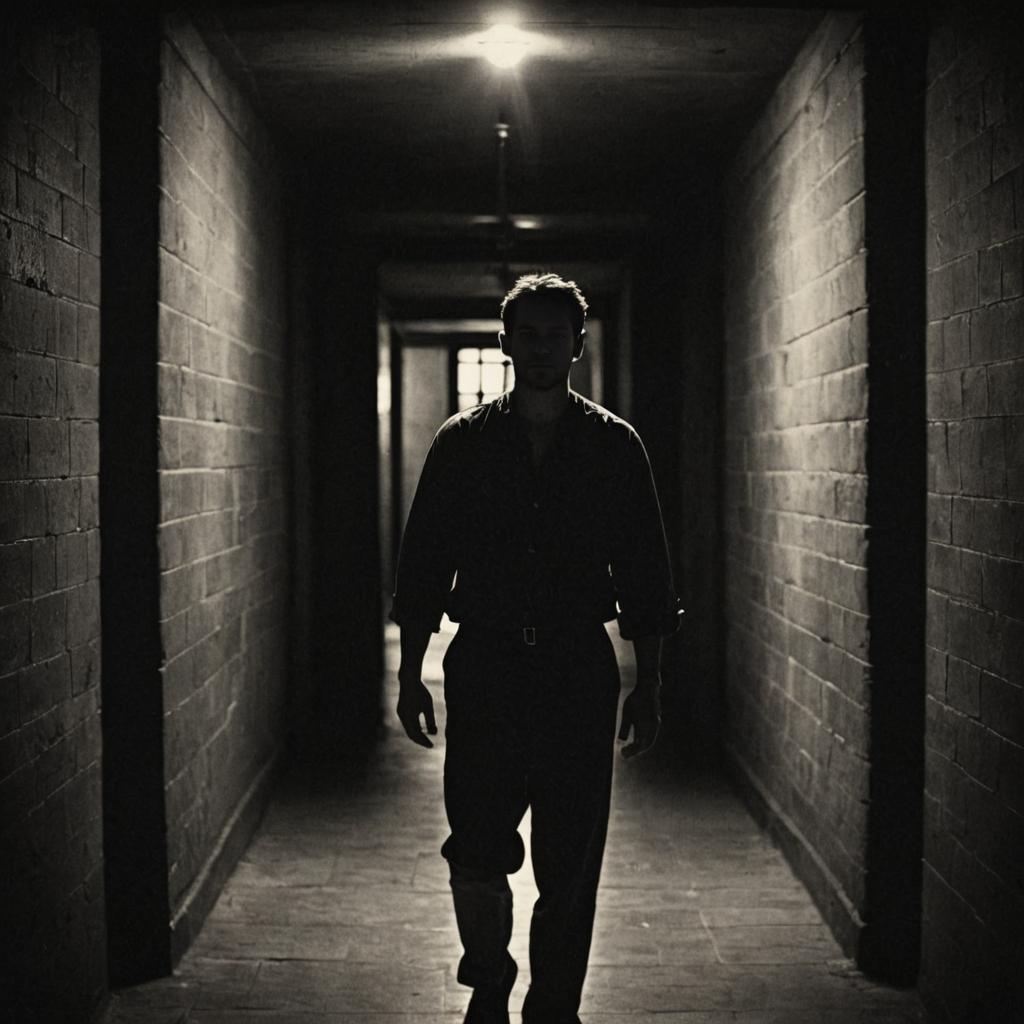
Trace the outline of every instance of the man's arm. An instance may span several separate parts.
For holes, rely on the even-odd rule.
[[[661,681],[660,676],[660,664],[662,645],[662,638],[656,634],[635,638],[633,643],[636,666],[636,689],[646,690],[650,689],[659,690]]]
[[[622,720],[618,736],[621,741],[628,740],[631,729],[634,741],[622,749],[623,756],[628,759],[645,752],[655,744],[660,727],[660,662],[662,641],[659,635],[648,635],[634,638],[633,643],[636,666],[636,683],[623,705]]]
[[[678,624],[678,604],[674,590],[671,567],[660,508],[648,458],[639,437],[634,433],[629,437],[628,464],[623,473],[622,503],[611,569],[620,606],[619,625],[622,636],[633,641],[636,664],[636,685],[624,702],[619,737],[625,741],[633,732],[633,741],[622,750],[627,759],[653,747],[660,727],[660,661],[663,636],[675,631]]]
[[[425,459],[401,541],[396,576],[396,586],[389,617],[400,626],[428,624],[431,631],[438,632],[454,574],[452,546],[458,500],[456,492],[457,475],[452,472],[454,434],[445,425],[436,434]]]
[[[680,612],[674,589],[671,565],[660,506],[650,465],[644,446],[636,433],[631,431],[624,456],[625,462],[619,476],[618,506],[611,561],[611,569],[619,607],[619,626],[622,637],[628,640],[662,637],[676,631]],[[656,675],[658,647],[638,651],[640,675],[651,667]]]
[[[428,748],[434,746],[421,729],[419,717],[422,713],[428,734],[435,735],[437,730],[431,695],[422,680],[422,663],[432,632],[430,624],[407,622],[400,626],[401,648],[401,659],[398,674],[400,689],[396,712],[405,732],[415,742]]]
[[[454,572],[451,545],[455,496],[450,467],[452,434],[443,427],[435,436],[425,461],[406,525],[400,550],[395,592],[389,617],[400,626],[401,662],[399,669],[399,697],[396,712],[404,730],[411,740],[425,747],[433,746],[420,726],[420,715],[424,719],[427,733],[437,734],[432,698],[421,677],[423,660],[432,632],[438,631]]]

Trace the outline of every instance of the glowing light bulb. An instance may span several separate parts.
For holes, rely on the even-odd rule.
[[[533,43],[529,34],[510,24],[502,23],[494,26],[477,38],[485,57],[493,66],[504,69],[515,67],[526,55]]]

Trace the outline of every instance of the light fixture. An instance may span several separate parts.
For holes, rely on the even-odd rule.
[[[491,64],[500,69],[509,69],[515,67],[527,54],[533,45],[533,39],[530,34],[523,31],[514,25],[505,23],[495,25],[478,37],[478,42],[482,49],[483,55]]]

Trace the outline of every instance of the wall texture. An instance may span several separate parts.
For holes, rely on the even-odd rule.
[[[98,45],[92,32],[46,26],[4,40],[0,92],[0,848],[4,851],[0,898],[5,936],[15,936],[22,956],[3,963],[0,991],[13,1020],[84,1020],[105,988],[99,693],[100,654],[98,489],[99,237]]]
[[[1024,1013],[1020,976],[1024,929],[1024,463],[1024,86],[1019,57],[1020,26],[961,13],[946,16],[931,33],[927,105],[928,255],[928,623],[923,992],[941,1020],[1010,1020]]]
[[[171,18],[162,45],[159,334],[160,550],[168,855],[177,949],[186,945],[241,847],[224,857],[218,841],[245,844],[235,822],[258,807],[257,795],[285,735],[288,600],[286,347],[285,296],[288,281],[280,172],[267,134],[245,98],[189,23]]]
[[[865,803],[868,789],[866,510],[867,326],[864,238],[863,35],[856,18],[827,17],[797,57],[737,157],[726,182],[725,271],[725,482],[724,486],[726,669],[730,754],[744,776],[794,835],[837,904],[828,919],[847,934],[864,900]]]

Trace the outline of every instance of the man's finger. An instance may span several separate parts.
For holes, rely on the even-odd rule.
[[[432,698],[427,693],[423,710],[423,713],[428,732],[431,734],[437,734],[437,729]]]
[[[643,754],[653,745],[649,742],[645,743],[637,739],[622,750],[623,757],[627,759]]]
[[[418,715],[415,727],[405,726],[406,733],[409,738],[419,745],[429,748],[433,746],[432,742],[428,739],[426,735],[420,730],[419,726]]]
[[[657,737],[658,730],[657,725],[653,727],[634,731],[634,742],[625,747],[622,752],[624,757],[628,759],[644,753],[653,746]]]
[[[624,741],[628,738],[632,722],[632,717],[627,708],[624,708],[620,727],[618,734],[618,739]]]
[[[408,719],[400,713],[398,717],[406,734],[411,740],[419,745],[432,748],[433,744],[420,729],[419,717],[418,713],[413,719]]]

